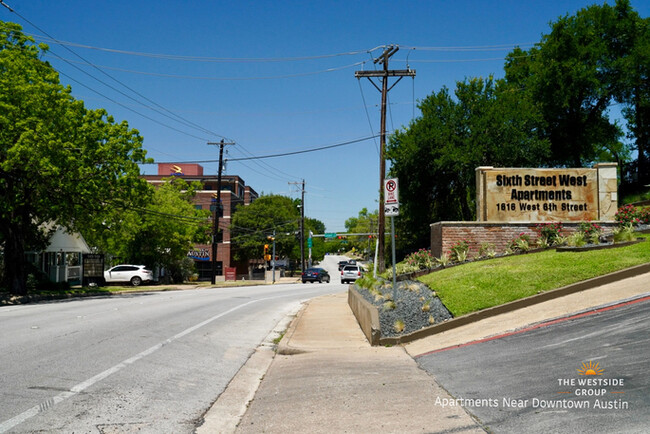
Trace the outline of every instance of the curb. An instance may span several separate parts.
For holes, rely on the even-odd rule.
[[[296,322],[295,316],[302,313],[306,306],[301,302],[301,308],[290,311],[265,338],[261,344],[254,350],[249,358],[241,367],[216,400],[199,420],[194,432],[198,434],[204,434],[234,432],[247,410],[276,355],[273,343],[274,337],[282,331],[292,316],[289,328]],[[286,339],[286,332],[282,339]]]
[[[371,345],[396,345],[410,342],[488,318],[538,304],[550,300],[618,281],[650,272],[650,262],[601,276],[521,299],[458,317],[447,321],[441,324],[433,325],[399,337],[380,337],[378,339],[365,333],[367,338]],[[372,330],[373,324],[370,320],[372,314],[367,312],[357,314],[358,310],[364,311],[368,309],[378,310],[367,302],[367,306],[360,303],[349,303],[362,330]],[[349,291],[349,300],[364,297],[351,287]],[[363,305],[362,309],[354,308],[359,305]]]
[[[294,347],[291,347],[290,344],[291,339],[296,330],[297,326],[310,302],[306,302],[308,303],[304,303],[289,325],[287,330],[277,346],[276,353],[280,355],[293,355],[305,353],[308,351]]]

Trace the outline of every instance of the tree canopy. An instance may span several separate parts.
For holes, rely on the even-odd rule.
[[[475,170],[477,166],[496,165],[508,167],[545,165],[545,159],[548,154],[548,142],[538,137],[534,130],[539,120],[539,116],[532,101],[523,97],[503,80],[474,78],[458,83],[453,98],[447,88],[429,96],[419,103],[420,117],[411,122],[408,128],[396,132],[391,138],[386,154],[391,161],[391,175],[400,179],[400,217],[397,221],[400,237],[400,244],[419,246],[427,245],[430,239],[429,226],[432,222],[443,220],[471,220],[475,218]]]
[[[539,124],[538,133],[550,141],[552,152],[548,163],[558,166],[581,167],[603,158],[623,164],[630,153],[621,141],[623,132],[620,125],[610,118],[608,111],[612,104],[622,104],[630,138],[634,140],[634,147],[638,152],[637,171],[640,182],[650,181],[648,136],[650,127],[650,86],[649,82],[650,62],[650,21],[639,17],[627,0],[617,0],[615,5],[594,5],[580,10],[574,15],[564,15],[552,24],[550,33],[528,51],[517,49],[510,53],[505,65],[506,79],[537,102],[543,121]]]
[[[518,167],[584,167],[600,161],[616,161],[623,169],[623,181],[643,185],[650,184],[650,19],[640,17],[627,0],[617,0],[614,6],[606,4],[586,7],[575,14],[563,16],[551,23],[550,32],[529,50],[515,49],[506,58],[504,79],[470,78],[456,84],[453,95],[446,87],[418,102],[421,116],[391,137],[387,154],[392,164],[391,175],[400,179],[400,216],[397,220],[400,246],[405,250],[413,250],[430,244],[429,224],[443,220],[473,220],[475,216],[475,169],[479,166]],[[609,115],[612,104],[620,104],[626,125]],[[624,125],[633,144],[624,142]]]
[[[70,88],[61,85],[56,71],[39,57],[48,49],[45,45],[35,45],[33,39],[23,34],[19,25],[0,21],[0,242],[4,248],[3,260],[4,270],[2,286],[17,294],[26,294],[26,273],[25,250],[43,248],[49,235],[44,231],[45,223],[53,221],[73,231],[102,220],[107,211],[117,208],[127,208],[149,196],[146,182],[139,178],[139,164],[146,161],[141,136],[125,122],[118,123],[103,110],[90,110],[72,97]]]

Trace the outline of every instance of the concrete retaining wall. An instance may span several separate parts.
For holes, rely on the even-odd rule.
[[[381,336],[378,310],[373,305],[363,298],[363,296],[350,285],[348,292],[348,303],[356,318],[363,332],[371,345],[379,345],[379,341]]]

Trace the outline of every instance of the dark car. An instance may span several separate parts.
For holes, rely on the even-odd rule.
[[[348,265],[348,261],[344,260],[338,262],[338,268],[339,272],[344,266]]]
[[[330,283],[330,277],[328,273],[325,269],[319,268],[308,268],[302,275],[302,283],[306,283],[308,281],[313,282],[317,281],[321,283],[324,282]]]

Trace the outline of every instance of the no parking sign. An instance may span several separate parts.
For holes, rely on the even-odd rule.
[[[398,178],[392,178],[384,180],[384,209],[385,215],[390,217],[399,215],[398,185]]]

